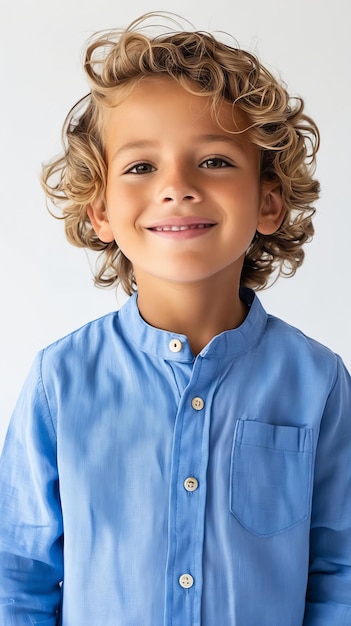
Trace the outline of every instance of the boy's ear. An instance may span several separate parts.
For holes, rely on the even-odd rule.
[[[88,205],[87,210],[87,214],[94,230],[96,234],[101,241],[105,243],[109,243],[114,240],[114,236],[110,226],[104,201],[103,199],[98,199]]]
[[[258,221],[257,230],[260,234],[266,235],[270,235],[277,231],[283,220],[287,210],[283,207],[280,184],[275,181],[261,181],[261,202]]]

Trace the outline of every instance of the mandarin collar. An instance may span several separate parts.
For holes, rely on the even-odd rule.
[[[195,358],[191,350],[189,342],[185,335],[178,333],[174,333],[151,326],[144,320],[140,314],[137,303],[137,291],[127,301],[120,310],[119,315],[123,329],[132,341],[142,351],[150,355],[173,361],[188,362],[193,362]],[[251,289],[243,287],[240,290],[240,298],[249,308],[247,316],[241,325],[234,329],[225,331],[215,336],[201,351],[199,355],[203,358],[221,358],[237,356],[247,351],[258,342],[265,329],[267,319],[267,315],[257,296]]]

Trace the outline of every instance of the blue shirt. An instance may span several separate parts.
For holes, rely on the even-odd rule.
[[[219,334],[194,358],[186,337],[149,326],[139,315],[136,296],[131,297],[121,310],[94,321],[43,350],[37,357],[16,406],[3,451],[0,468],[0,623],[6,626],[53,625],[76,626],[338,626],[351,625],[351,381],[339,357],[280,320],[266,314],[254,293],[245,289],[242,296],[251,305],[248,316],[239,328]]]

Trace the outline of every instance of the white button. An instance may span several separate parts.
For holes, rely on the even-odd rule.
[[[186,589],[192,587],[194,583],[194,581],[193,577],[189,574],[184,574],[179,577],[179,583],[181,586],[182,587]]]
[[[200,397],[194,397],[191,403],[193,408],[198,411],[203,409],[204,405],[205,404],[203,399]]]
[[[192,477],[189,477],[185,479],[184,483],[183,483],[186,490],[190,492],[191,492],[195,491],[198,487],[198,482],[196,478]]]
[[[169,342],[169,348],[171,351],[176,353],[182,350],[182,343],[179,339],[175,338]]]

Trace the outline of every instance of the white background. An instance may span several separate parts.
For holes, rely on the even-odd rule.
[[[36,352],[43,346],[90,320],[121,305],[124,296],[94,288],[88,259],[84,251],[69,246],[64,237],[62,223],[56,221],[46,211],[44,197],[38,182],[41,162],[59,152],[61,125],[68,110],[87,90],[81,64],[83,45],[87,38],[97,30],[124,26],[144,12],[161,9],[175,12],[192,21],[196,29],[230,32],[241,46],[255,52],[270,69],[281,75],[288,84],[290,92],[305,97],[307,112],[318,122],[322,137],[317,173],[322,185],[322,194],[315,223],[316,235],[313,243],[306,246],[306,261],[294,279],[282,279],[261,297],[266,308],[338,352],[351,368],[349,272],[351,213],[349,191],[351,176],[350,139],[351,118],[350,49],[350,0],[297,0],[290,2],[267,0],[236,1],[163,0],[161,5],[134,0],[125,3],[114,0],[62,0],[56,3],[45,0],[11,0],[2,11],[0,30],[1,98],[1,273],[0,378],[0,448],[15,400]]]

